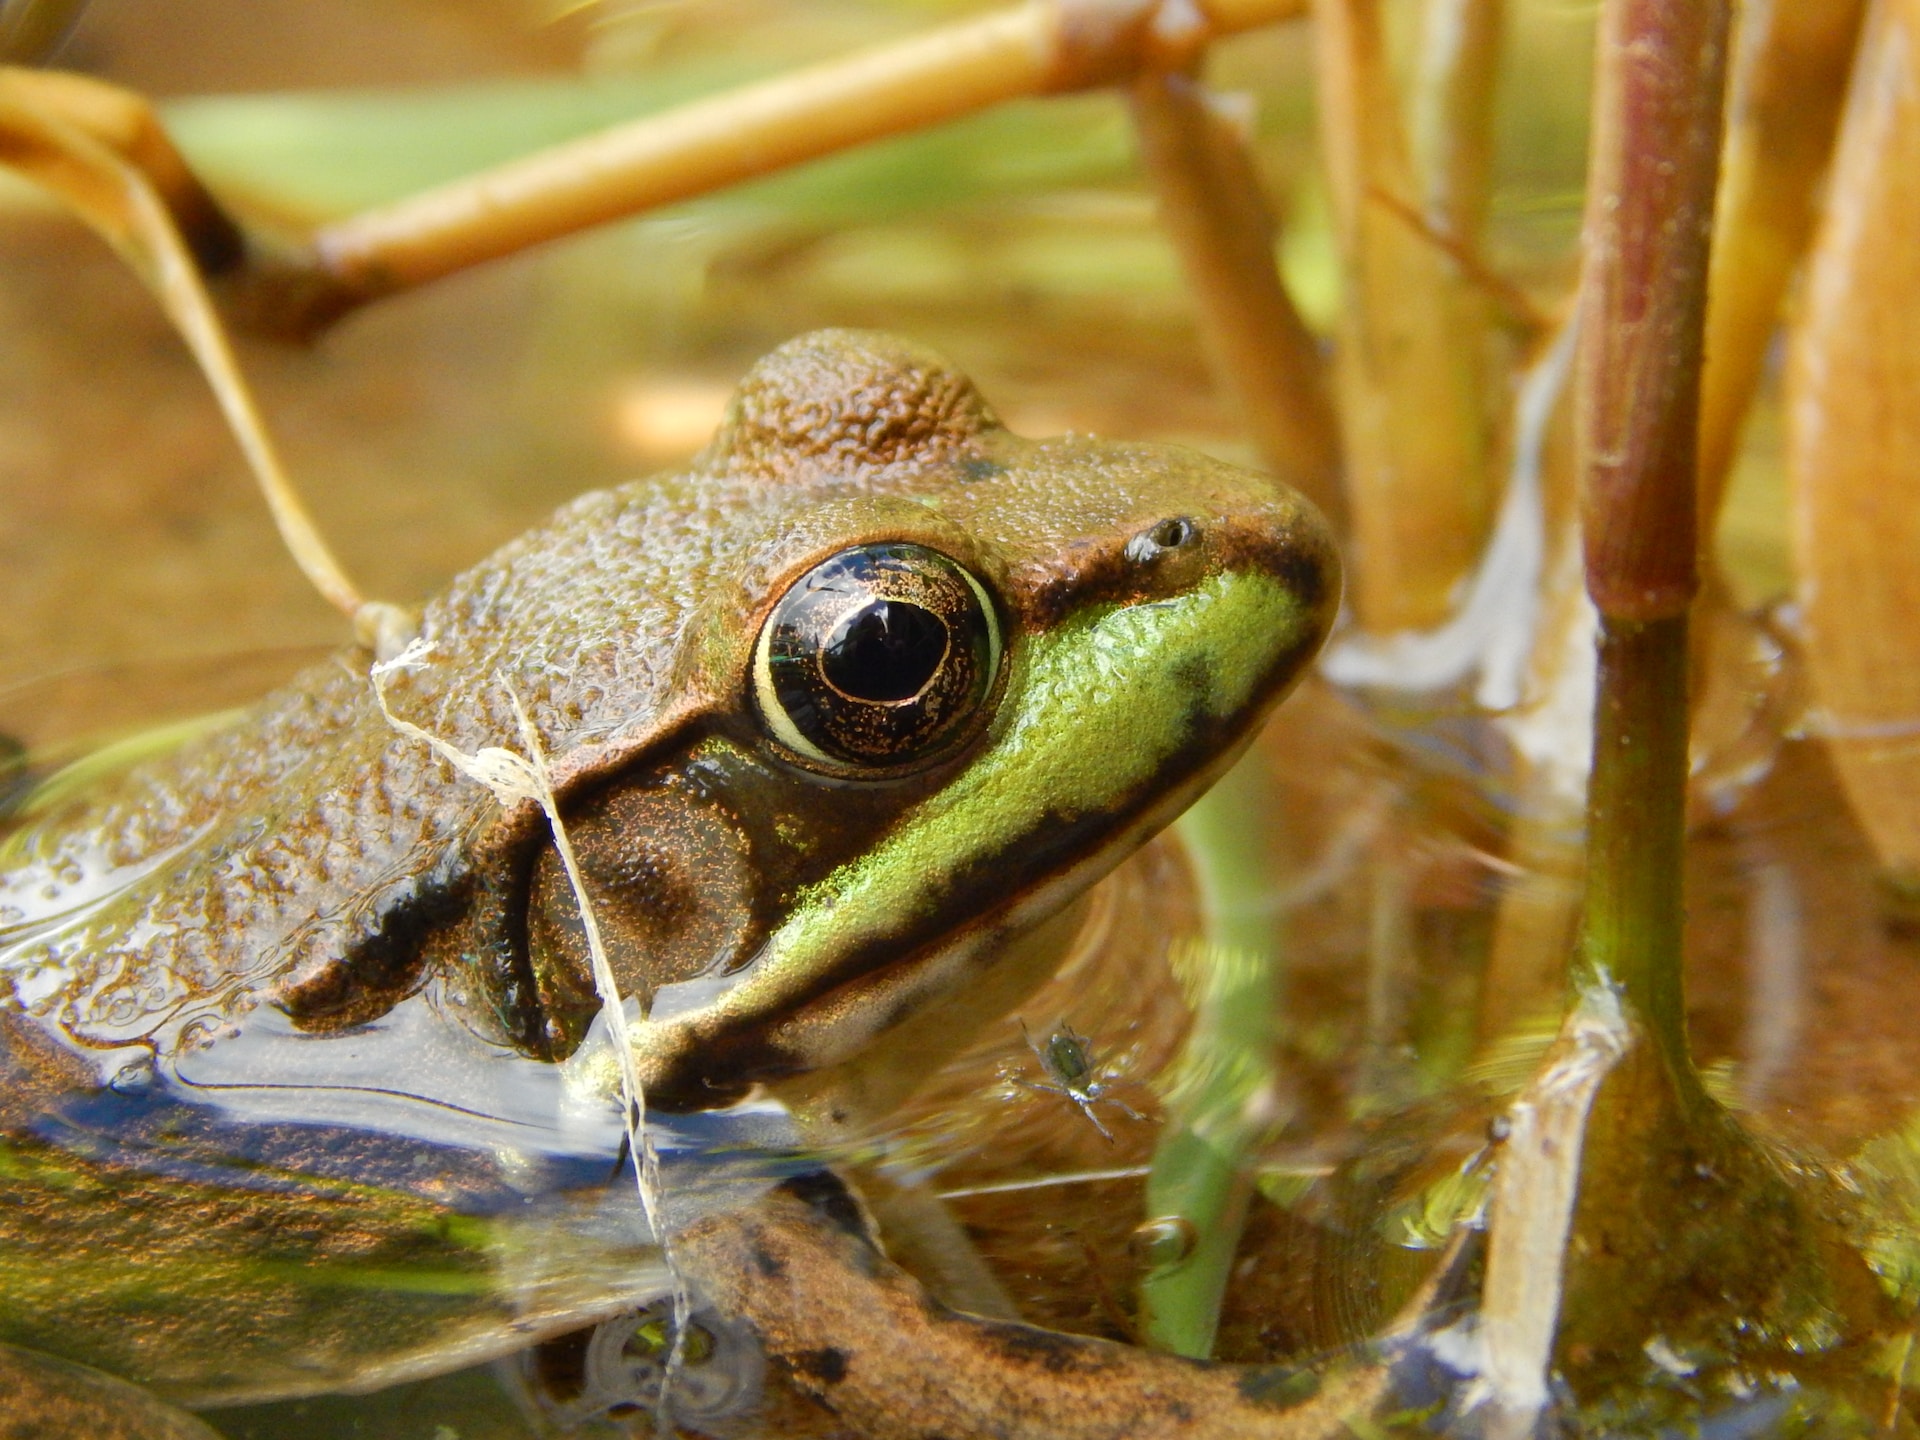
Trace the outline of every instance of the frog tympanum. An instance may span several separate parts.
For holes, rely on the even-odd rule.
[[[372,689],[368,654],[349,651],[209,734],[25,811],[0,854],[0,1385],[40,1407],[44,1434],[103,1433],[81,1415],[114,1412],[130,1436],[194,1424],[177,1410],[386,1385],[483,1361],[631,1309],[663,1292],[663,1261],[635,1192],[581,916],[539,808],[498,802],[382,711],[467,750],[524,747],[516,706],[530,719],[632,1022],[632,1044],[661,1158],[665,1226],[686,1226],[779,1192],[798,1138],[885,1103],[1045,976],[1045,949],[1025,937],[1174,816],[1228,763],[1321,643],[1337,600],[1337,564],[1320,518],[1266,478],[1167,447],[1016,438],[940,358],[883,336],[831,331],[787,344],[748,375],[715,442],[684,472],[585,496],[455,581],[421,613],[422,658]]]

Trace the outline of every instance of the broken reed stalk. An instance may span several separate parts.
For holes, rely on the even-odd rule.
[[[1702,523],[1711,527],[1732,470],[1742,422],[1760,383],[1785,292],[1809,245],[1822,205],[1822,190],[1865,8],[1864,0],[1822,0],[1817,5],[1788,0],[1745,0],[1739,19],[1730,63],[1727,132],[1715,217],[1706,354],[1702,383],[1699,467]]]
[[[1146,76],[1133,86],[1129,102],[1144,169],[1158,199],[1160,220],[1181,263],[1217,377],[1236,401],[1265,468],[1312,499],[1342,532],[1346,527],[1340,476],[1339,430],[1317,341],[1286,293],[1274,259],[1275,225],[1244,139],[1191,75],[1172,73]]]
[[[1457,587],[1479,556],[1493,510],[1486,451],[1483,358],[1471,314],[1485,307],[1463,284],[1454,258],[1430,239],[1420,206],[1379,0],[1315,0],[1313,15],[1321,145],[1346,296],[1337,339],[1336,378],[1351,525],[1347,594],[1361,628],[1374,632],[1431,629],[1453,613]]]
[[[1688,754],[1688,612],[1698,585],[1696,459],[1709,237],[1718,172],[1730,4],[1726,0],[1612,0],[1602,11],[1584,249],[1576,385],[1587,589],[1600,615],[1598,693],[1589,807],[1589,877],[1584,941],[1575,963],[1580,988],[1611,982],[1650,1028],[1682,1087],[1697,1086],[1687,1061],[1681,967],[1682,859]]]
[[[1141,0],[1030,0],[999,10],[746,85],[579,138],[321,228],[303,253],[264,265],[236,286],[236,302],[253,326],[274,333],[308,335],[371,300],[597,225],[706,193],[868,142],[946,122],[1009,100],[1124,83],[1146,73],[1187,68],[1211,39],[1301,15],[1309,0],[1202,0],[1199,4]]]
[[[43,187],[112,247],[155,297],[205,377],[264,498],[286,549],[322,597],[354,622],[359,639],[378,654],[391,654],[409,639],[413,620],[400,607],[366,599],[333,554],[281,462],[203,279],[239,263],[244,248],[240,233],[187,167],[142,97],[88,77],[0,66],[0,165]]]
[[[1425,0],[1420,50],[1411,105],[1411,137],[1422,211],[1427,221],[1472,255],[1478,250],[1491,199],[1495,143],[1495,95],[1505,23],[1505,0]]]

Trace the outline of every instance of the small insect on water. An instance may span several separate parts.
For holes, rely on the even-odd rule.
[[[1049,1035],[1044,1045],[1036,1043],[1022,1018],[1022,1033],[1049,1080],[1035,1081],[1016,1074],[1007,1075],[1008,1082],[1025,1090],[1062,1096],[1072,1102],[1110,1145],[1116,1142],[1093,1108],[1100,1102],[1112,1106],[1134,1121],[1143,1122],[1148,1118],[1109,1092],[1119,1083],[1124,1083],[1121,1072],[1111,1067],[1101,1071],[1097,1058],[1089,1047],[1089,1037],[1077,1033],[1068,1022],[1062,1021]]]

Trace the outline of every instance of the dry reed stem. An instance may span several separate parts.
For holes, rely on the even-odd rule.
[[[1348,590],[1362,626],[1377,631],[1424,629],[1439,625],[1451,611],[1457,586],[1478,557],[1492,515],[1476,348],[1460,339],[1472,330],[1453,260],[1378,195],[1385,194],[1407,205],[1416,189],[1384,47],[1378,0],[1317,0],[1314,13],[1323,147],[1343,268],[1345,299],[1339,336],[1338,389],[1352,531]]]
[[[205,377],[265,499],[287,551],[323,598],[354,621],[368,647],[387,654],[404,643],[411,623],[397,607],[366,600],[333,555],[281,463],[201,276],[238,262],[241,238],[179,157],[142,97],[74,74],[0,69],[0,163],[50,190],[72,213],[108,242],[154,295]]]
[[[1737,447],[1739,429],[1761,377],[1784,293],[1812,235],[1864,6],[1863,0],[1748,0],[1737,20],[1724,155],[1715,215],[1699,434],[1700,515],[1710,535]]]
[[[1123,82],[1145,72],[1187,67],[1210,38],[1300,15],[1306,0],[1211,0],[1199,5],[1158,0],[1033,0],[729,91],[562,144],[329,226],[313,236],[310,254],[288,270],[263,274],[244,306],[261,327],[304,334],[373,299],[621,217],[705,193],[858,145],[948,121],[1008,100]]]
[[[46,121],[81,131],[135,168],[164,206],[203,275],[216,275],[242,261],[245,242],[239,229],[186,164],[144,96],[89,77],[57,71],[41,71],[0,67],[0,97],[29,109]]]
[[[1344,501],[1339,485],[1339,436],[1317,343],[1287,295],[1274,262],[1274,225],[1242,138],[1212,107],[1196,81],[1180,73],[1145,77],[1131,91],[1132,112],[1145,169],[1158,197],[1161,221],[1179,257],[1217,374],[1236,400],[1265,467],[1309,497],[1344,531]]]
[[[1412,136],[1421,210],[1431,224],[1470,252],[1477,251],[1491,198],[1494,146],[1495,92],[1504,27],[1504,0],[1426,0],[1412,102]]]
[[[1920,569],[1920,368],[1920,168],[1920,0],[1877,0],[1863,40],[1837,145],[1827,207],[1811,259],[1802,315],[1793,336],[1789,365],[1787,454],[1799,598],[1805,617],[1808,661],[1835,764],[1880,859],[1906,882],[1920,871]]]

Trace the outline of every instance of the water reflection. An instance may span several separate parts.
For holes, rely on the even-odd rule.
[[[1564,911],[1578,898],[1579,831],[1537,815],[1486,719],[1318,686],[1281,715],[1240,780],[1260,796],[1266,871],[1258,902],[1235,921],[1271,938],[1272,1041],[1237,1139],[1242,1218],[1217,1315],[1216,1356],[1322,1374],[1379,1369],[1421,1434],[1492,1435],[1484,1307],[1490,1184],[1514,1144],[1510,1100],[1536,1077],[1554,1037],[1566,925],[1519,922]],[[257,1356],[221,1354],[220,1388],[177,1392],[222,1401],[305,1390],[310,1398],[211,1413],[231,1435],[416,1434],[421,1415],[446,1415],[462,1436],[516,1436],[558,1419],[645,1429],[663,1360],[649,1345],[668,1280],[638,1205],[617,1105],[569,1072],[488,1045],[446,1014],[430,988],[370,1024],[325,1037],[297,1032],[277,1011],[257,1011],[238,1032],[145,1065],[132,1053],[100,1058],[94,1085],[52,1094],[12,1020],[9,1091],[41,1097],[10,1140],[133,1197],[233,1223],[269,1198],[302,1222],[353,1194],[360,1254],[294,1251],[302,1279],[249,1277],[245,1304],[292,1306],[307,1327],[366,1328],[369,1348],[332,1340],[332,1367],[290,1381]],[[1729,652],[1766,685],[1703,719],[1689,875],[1690,1016],[1695,1052],[1713,1092],[1766,1140],[1805,1196],[1852,1186],[1847,1213],[1889,1324],[1874,1335],[1800,1332],[1773,1370],[1728,1362],[1675,1314],[1647,1314],[1632,1359],[1599,1373],[1556,1351],[1548,1407],[1586,1434],[1676,1425],[1725,1436],[1795,1433],[1821,1414],[1890,1415],[1900,1396],[1897,1310],[1920,1271],[1920,1165],[1906,1127],[1920,1097],[1917,937],[1880,879],[1816,738],[1793,734],[1791,657],[1772,628],[1747,626]],[[833,1158],[899,1238],[894,1255],[939,1292],[963,1250],[992,1303],[1047,1327],[1137,1344],[1143,1337],[1142,1282],[1190,1262],[1217,1234],[1148,1200],[1155,1154],[1188,1119],[1204,903],[1191,855],[1161,839],[1105,886],[1061,974],[876,1131]],[[659,1126],[669,1197],[684,1217],[743,1202],[807,1165],[778,1107],[764,1103]],[[728,1363],[722,1409],[758,1393],[773,1434],[825,1423],[779,1385]],[[1071,1091],[1103,1084],[1141,1118],[1108,1111],[1109,1144]],[[366,1355],[402,1311],[420,1341],[380,1369]],[[1070,1085],[1044,1057],[1069,1032],[1088,1070]],[[1535,988],[1523,1008],[1505,988],[1516,973]],[[711,1316],[702,1333],[724,1350],[726,1316]],[[324,1392],[392,1383],[357,1400]],[[101,1223],[76,1211],[71,1235]]]

